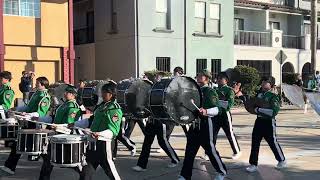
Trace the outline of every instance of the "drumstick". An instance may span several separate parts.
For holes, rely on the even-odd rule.
[[[191,99],[191,102],[194,107],[199,111],[200,111],[200,108],[195,104],[193,99]]]
[[[55,124],[42,122],[31,120],[30,117],[29,117],[18,115],[17,114],[13,116],[26,120],[24,121],[26,121],[34,123],[46,125],[53,126],[65,126],[66,128],[66,125]]]

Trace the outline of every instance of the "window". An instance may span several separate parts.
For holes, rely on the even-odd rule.
[[[116,32],[118,31],[117,24],[117,13],[116,8],[117,10],[116,1],[117,0],[110,0],[111,16],[111,30],[112,32]]]
[[[206,4],[207,3],[203,2],[196,1],[195,4],[195,31],[197,32],[201,32],[205,33],[205,29],[207,28],[205,26],[206,22],[205,24],[206,18]]]
[[[216,78],[221,71],[221,59],[212,59],[211,62],[212,60],[211,67],[211,71],[214,79],[215,78]]]
[[[307,23],[304,23],[304,34],[311,34],[311,25]]]
[[[197,59],[196,70],[196,74],[201,73],[199,72],[205,69],[207,69],[207,59]]]
[[[159,71],[170,72],[170,57],[157,57],[156,60],[156,69]]]
[[[237,63],[237,65],[243,65],[255,68],[256,69],[259,71],[260,77],[267,76],[271,76],[272,68],[272,61],[268,60],[238,60]]]
[[[74,30],[74,41],[75,45],[91,43],[95,42],[94,41],[94,11],[90,11],[86,13],[86,26],[82,28]]]
[[[244,19],[236,18],[234,20],[234,29],[235,31],[244,30]]]
[[[270,29],[273,29],[280,30],[280,22],[274,22],[270,21],[269,23]]]
[[[210,16],[209,20],[208,21],[208,32],[213,33],[220,34],[220,4],[210,4],[209,8]]]
[[[167,29],[171,29],[170,18],[170,0],[156,0],[156,27],[158,28]]]
[[[40,0],[4,0],[4,14],[9,15],[27,16],[30,17],[40,17]]]

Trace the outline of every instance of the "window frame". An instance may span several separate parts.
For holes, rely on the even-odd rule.
[[[209,8],[208,12],[209,10],[209,16],[208,21],[213,21],[217,20],[218,22],[218,32],[214,32],[209,30],[208,28],[207,31],[207,32],[215,34],[221,34],[221,4],[217,3],[211,3],[210,1],[209,5],[208,9]],[[219,15],[218,13],[219,19],[213,18],[212,19],[211,15],[211,5],[217,5],[219,10]],[[208,23],[207,21],[206,23]]]
[[[30,18],[41,18],[41,0],[33,0],[33,5],[33,9],[26,8],[23,10],[28,10],[29,13],[29,10],[32,10],[33,15],[31,16],[22,15],[22,11],[21,4],[24,2],[20,2],[23,0],[17,0],[18,2],[18,14],[10,14],[6,13],[5,9],[6,9],[5,7],[6,1],[3,1],[3,15],[10,16],[16,16]],[[39,4],[39,9],[37,10],[35,10],[36,5],[35,7],[34,5],[36,4]],[[38,3],[34,3],[34,1],[38,1]],[[26,2],[27,6],[29,3]],[[36,12],[39,12],[37,15]],[[9,0],[7,1],[11,1],[13,0]]]
[[[208,65],[208,60],[205,58],[198,58],[200,59],[196,59],[196,75],[199,74],[202,70],[207,69]]]
[[[159,71],[167,72],[171,72],[171,57],[156,57],[156,69]]]
[[[222,63],[221,65],[222,60],[220,59],[211,59],[211,71],[213,78],[217,78],[218,74],[222,71]],[[217,68],[217,72],[216,70]]]

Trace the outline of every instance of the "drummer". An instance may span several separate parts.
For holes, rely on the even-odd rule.
[[[201,91],[203,95],[203,102],[202,106],[199,111],[200,115],[200,121],[197,125],[193,124],[188,132],[186,149],[185,153],[185,157],[180,175],[179,180],[190,180],[192,175],[192,169],[194,160],[197,153],[201,145],[208,155],[212,165],[216,169],[219,174],[215,178],[215,180],[223,180],[227,173],[226,167],[222,161],[220,156],[213,142],[213,138],[214,134],[213,129],[214,123],[220,111],[218,100],[218,94],[213,88],[209,87],[209,82],[211,75],[208,71],[204,70],[198,74],[197,81],[201,87]]]
[[[229,78],[229,76],[224,72],[222,72],[218,74],[218,86],[217,91],[219,98],[220,105],[222,108],[222,112],[218,115],[218,119],[219,120],[215,121],[214,132],[215,137],[214,138],[214,143],[216,144],[217,137],[220,129],[222,128],[224,131],[227,137],[233,151],[233,154],[232,159],[238,159],[241,155],[240,147],[238,143],[237,139],[233,130],[232,119],[231,113],[230,110],[234,103],[235,99],[235,93],[232,88],[228,86]]]
[[[178,180],[189,180],[191,179],[194,160],[197,153],[201,145],[208,155],[211,162],[213,166],[219,174],[215,178],[215,180],[223,180],[226,175],[227,170],[213,142],[214,131],[213,133],[214,120],[216,122],[216,117],[220,111],[217,92],[212,88],[208,86],[211,74],[206,70],[199,73],[197,77],[197,81],[201,87],[201,91],[203,96],[203,102],[202,106],[199,111],[200,115],[200,123],[197,123],[197,125],[193,124],[188,131],[187,142],[185,153],[185,157],[182,169]]]
[[[77,119],[78,120],[81,115],[81,111],[79,106],[76,101],[77,94],[77,90],[74,86],[70,85],[68,85],[65,90],[65,92],[64,97],[66,101],[61,105],[57,108],[53,122],[53,124],[67,124],[71,128],[74,124]],[[50,148],[48,148],[48,153],[46,154],[42,154],[43,162],[39,178],[39,180],[49,180],[53,167],[50,162]],[[33,119],[38,120],[42,122],[51,123],[52,119],[50,115],[45,117],[35,118]],[[53,129],[57,131],[58,132],[63,133],[64,129],[59,127],[60,126],[53,126]],[[69,133],[67,130],[65,133]]]
[[[280,103],[279,96],[271,92],[271,87],[274,85],[275,81],[273,77],[262,77],[261,92],[257,93],[257,98],[265,101],[272,107],[268,108],[256,107],[255,111],[257,115],[257,118],[255,122],[252,134],[252,142],[250,158],[249,160],[250,166],[245,169],[251,173],[258,170],[258,160],[260,144],[263,137],[267,141],[278,163],[276,166],[277,169],[282,169],[287,167],[287,165],[284,154],[280,145],[277,140],[276,131],[276,121],[275,117],[278,113],[280,109]]]
[[[120,105],[116,101],[116,83],[110,81],[101,88],[102,94],[103,102],[97,106],[96,110],[94,111],[94,115],[90,117],[89,121],[83,120],[79,121],[74,125],[84,127],[89,125],[92,132],[92,137],[97,140],[95,150],[88,149],[86,156],[87,165],[83,167],[83,169],[80,175],[80,180],[92,180],[94,172],[99,165],[102,167],[108,177],[113,180],[119,180],[121,179],[117,171],[114,163],[112,159],[112,149],[111,145],[112,141],[116,138],[120,131],[120,126],[123,114]]]
[[[4,72],[0,72],[0,104],[5,111],[6,111],[11,107],[14,97],[14,92],[11,88],[11,81],[12,77],[11,72],[7,71],[2,71]],[[7,117],[2,117],[0,118],[4,119]]]
[[[145,136],[142,148],[142,150],[137,163],[137,166],[132,167],[133,170],[137,172],[142,172],[147,170],[148,159],[150,155],[151,147],[153,143],[155,136],[157,136],[158,143],[161,149],[170,157],[171,161],[167,166],[169,168],[173,168],[177,166],[180,160],[175,151],[169,142],[169,140],[171,133],[172,133],[175,126],[175,123],[169,120],[168,120],[164,122],[158,120],[154,120],[151,116],[150,118],[147,122],[145,129]],[[161,81],[161,78],[163,74],[163,72],[157,74],[156,82],[157,81]]]
[[[36,87],[37,91],[34,93],[27,106],[22,107],[18,107],[17,109],[24,112],[23,113],[24,115],[38,117],[42,117],[46,116],[50,108],[50,96],[47,89],[49,85],[49,80],[45,77],[40,77],[36,79]],[[5,163],[4,167],[0,168],[4,171],[12,175],[15,173],[16,167],[21,155],[16,153],[16,141],[14,141],[11,147],[11,151],[9,156]],[[22,128],[35,129],[36,127],[37,126],[33,123],[28,123],[28,127],[24,127]],[[30,159],[34,156],[29,156]]]

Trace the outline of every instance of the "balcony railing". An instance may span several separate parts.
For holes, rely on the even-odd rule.
[[[89,43],[93,43],[94,41],[94,27],[85,27],[87,28],[83,28],[75,30],[74,31],[74,41],[75,45],[85,44]]]
[[[306,48],[304,47],[305,37],[303,36],[286,35],[285,35],[283,35],[282,38],[282,46],[285,48],[302,49]]]
[[[245,31],[239,30],[234,32],[234,43],[235,45],[239,45],[258,46],[264,46],[271,47],[271,32],[263,32],[249,31]]]

